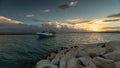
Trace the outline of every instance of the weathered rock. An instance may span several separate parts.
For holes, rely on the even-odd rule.
[[[113,60],[105,59],[100,57],[97,57],[93,58],[93,61],[96,66],[100,68],[115,68],[115,64]]]
[[[86,68],[80,64],[79,65],[78,63],[77,68]]]
[[[87,66],[84,68],[97,68],[97,66],[92,62],[92,58],[88,56],[83,56],[85,57],[80,57],[79,59],[81,63],[85,66]]]
[[[51,53],[50,56],[47,57],[48,60],[51,60],[55,58],[56,54],[55,53]]]
[[[120,50],[116,50],[116,51],[111,52],[104,55],[105,58],[110,59],[116,61],[120,61]]]
[[[119,62],[115,62],[115,68],[120,68],[120,60]]]
[[[65,54],[61,56],[59,66],[59,68],[65,68],[66,66],[67,61],[72,58],[76,56],[76,52],[75,48],[73,48]]]
[[[89,54],[89,55],[94,57],[95,56],[102,55],[106,52],[105,48],[97,47],[98,46],[94,47],[89,47],[84,50]]]
[[[76,48],[73,48],[69,51],[64,55],[63,54],[63,58],[62,59],[66,61],[68,61],[70,59],[75,57],[77,53],[77,52]]]
[[[45,64],[47,65],[42,65],[35,68],[58,68],[58,66],[57,65],[49,64]]]
[[[49,60],[48,60],[41,60],[37,63],[36,68],[58,68],[58,66],[52,64],[51,65]]]
[[[88,55],[88,53],[84,51],[86,50],[84,49],[88,48],[84,45],[79,46],[76,50],[77,50],[76,58],[77,57],[89,56]]]
[[[36,66],[47,65],[45,64],[50,64],[50,60],[39,60],[41,61],[37,62]]]
[[[66,68],[66,61],[61,59],[59,64],[59,68]]]
[[[112,41],[110,42],[109,42],[104,45],[106,45],[105,49],[106,47],[107,52],[111,52],[116,50],[120,50],[120,41]]]
[[[86,66],[85,68],[92,68],[90,66]]]
[[[76,56],[77,57],[89,56],[88,55],[88,53],[83,50],[78,50]]]
[[[87,66],[91,63],[89,62],[92,62],[92,58],[88,56],[84,56],[86,57],[81,57],[77,59],[79,60],[85,65],[83,66]]]
[[[78,48],[78,50],[83,50],[87,48],[87,46],[85,45],[79,45]]]
[[[92,61],[91,63],[90,61],[89,66],[86,66],[86,68],[98,68]]]
[[[75,58],[71,58],[67,63],[67,68],[79,68],[77,67],[78,61],[79,60]]]
[[[41,60],[36,64],[36,68],[58,68],[59,65],[59,68],[120,68],[120,42],[116,41],[110,41],[112,42],[108,42],[107,44],[102,43],[98,44],[89,44],[91,45],[87,44],[89,45],[85,44],[87,45],[74,46],[70,48],[64,48],[64,47],[60,49],[61,50],[54,53],[50,53],[52,54],[46,58],[49,60]],[[101,57],[95,57],[97,56],[103,56]],[[51,63],[50,61],[51,59]],[[115,64],[114,62],[115,60]],[[105,58],[102,58],[103,57]]]
[[[53,64],[59,64],[57,63],[61,60],[60,59],[64,54],[66,50],[63,50],[59,52],[51,62]]]
[[[97,46],[100,47],[105,48],[106,47],[105,43],[98,43]]]

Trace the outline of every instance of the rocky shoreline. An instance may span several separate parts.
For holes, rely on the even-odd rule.
[[[120,68],[120,41],[113,41],[109,42],[103,43],[94,44],[90,44],[75,46],[68,48],[64,47],[57,51],[53,52],[48,56],[46,58],[42,59],[39,61],[37,63],[35,67],[36,68]]]

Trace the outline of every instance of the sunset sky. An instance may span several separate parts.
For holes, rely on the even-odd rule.
[[[49,21],[53,23],[57,22],[58,23],[63,24],[67,24],[71,26],[74,26],[74,28],[79,29],[79,28],[83,28],[87,30],[98,31],[102,31],[106,29],[107,30],[120,30],[120,0],[0,0],[0,19],[1,17],[0,21],[1,21],[3,17],[8,18],[12,20],[18,21],[24,23],[24,24],[37,25],[43,24],[48,22]]]

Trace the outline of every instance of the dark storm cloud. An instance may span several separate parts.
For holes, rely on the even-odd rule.
[[[113,14],[106,17],[120,17],[120,13],[116,14]]]
[[[77,5],[78,1],[76,0],[74,1],[72,1],[70,2],[59,6],[59,8],[64,10],[65,9],[72,7]]]

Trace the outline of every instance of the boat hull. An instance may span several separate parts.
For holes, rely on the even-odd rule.
[[[40,34],[37,34],[39,38],[45,38],[54,37],[56,35],[52,34],[42,33],[38,33]]]

